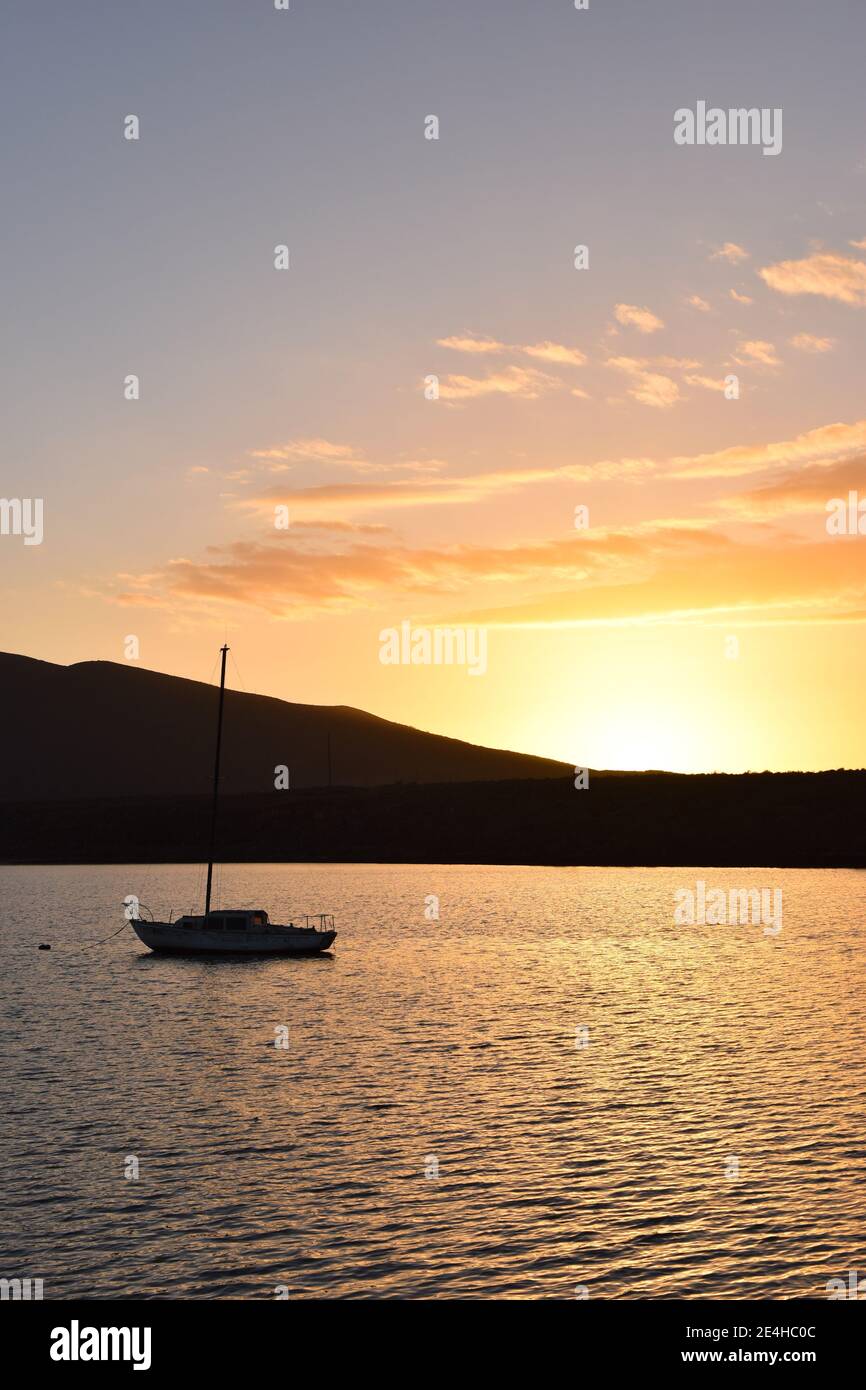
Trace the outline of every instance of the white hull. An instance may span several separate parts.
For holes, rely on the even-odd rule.
[[[133,919],[131,924],[140,940],[152,951],[166,953],[251,954],[312,954],[327,950],[332,944],[336,935],[336,931],[319,931],[272,925],[259,929],[216,930],[170,923],[155,922]]]

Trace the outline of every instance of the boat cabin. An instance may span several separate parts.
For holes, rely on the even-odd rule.
[[[175,926],[201,930],[216,931],[283,933],[287,932],[320,934],[334,931],[333,914],[303,915],[298,921],[281,926],[270,923],[268,913],[262,909],[220,909],[205,915],[186,914],[176,919]]]
[[[264,929],[269,926],[268,913],[261,909],[227,910],[211,911],[209,916],[185,915],[178,919],[178,925],[200,928],[206,927],[210,930],[249,930]]]

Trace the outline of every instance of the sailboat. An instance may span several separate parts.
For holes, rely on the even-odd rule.
[[[212,887],[219,789],[220,762],[227,654],[230,649],[225,645],[220,649],[221,665],[209,854],[204,915],[183,915],[173,921],[145,920],[138,916],[131,918],[131,925],[141,941],[153,952],[181,954],[315,954],[328,949],[336,938],[333,916],[326,913],[303,917],[303,924],[279,925],[271,922],[265,909],[211,909]]]

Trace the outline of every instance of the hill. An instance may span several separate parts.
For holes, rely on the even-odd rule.
[[[7,734],[0,766],[0,801],[34,801],[207,793],[211,785],[218,691],[213,686],[126,665],[95,661],[62,666],[11,654],[0,654],[0,719]],[[425,732],[348,707],[301,704],[228,689],[226,693],[221,788],[226,795],[274,791],[274,767],[287,765],[292,789],[333,785],[369,787],[404,782],[451,782],[546,778],[569,772],[564,763],[493,749]]]

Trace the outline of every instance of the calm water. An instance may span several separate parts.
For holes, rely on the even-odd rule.
[[[134,893],[160,913],[194,905],[197,868],[0,868],[4,1124],[0,1151],[4,1191],[0,1275],[45,1278],[45,1297],[272,1297],[280,1284],[294,1297],[572,1298],[580,1285],[594,1298],[785,1298],[823,1294],[826,1279],[866,1270],[863,975],[866,874],[846,871],[553,869],[500,867],[256,866],[224,869],[223,902],[266,906],[278,921],[293,911],[334,910],[339,932],[333,959],[208,961],[152,957],[128,930],[101,948],[74,949],[120,925],[124,895]],[[784,928],[774,937],[757,926],[673,926],[674,893],[700,878],[710,886],[782,887]],[[439,896],[439,921],[424,920],[426,897]],[[139,1161],[138,1181],[123,1177],[129,1154]],[[289,1050],[274,1046],[280,1026],[288,1027]]]

